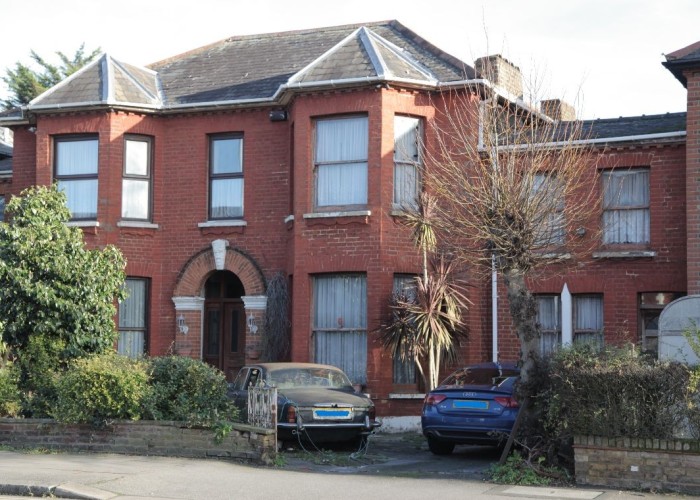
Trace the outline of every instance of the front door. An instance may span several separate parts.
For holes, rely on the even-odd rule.
[[[234,274],[225,271],[216,273],[207,281],[206,291],[203,345],[203,360],[209,364],[223,371],[227,380],[232,381],[244,363],[245,347],[245,312],[242,300],[243,290],[239,280]]]

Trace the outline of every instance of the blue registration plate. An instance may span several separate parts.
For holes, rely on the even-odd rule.
[[[315,409],[313,412],[314,418],[319,419],[347,419],[351,418],[351,411],[344,409]]]
[[[471,409],[488,410],[488,401],[468,400],[456,400],[453,404],[454,408],[461,409]]]

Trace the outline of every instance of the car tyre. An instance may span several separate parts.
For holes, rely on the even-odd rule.
[[[429,449],[433,454],[438,455],[450,455],[453,451],[455,447],[455,443],[440,441],[430,437],[428,437],[427,440]]]

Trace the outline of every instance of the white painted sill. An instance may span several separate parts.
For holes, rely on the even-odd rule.
[[[346,211],[328,212],[308,213],[303,215],[304,219],[331,218],[346,217],[366,217],[371,215],[371,210],[358,210],[356,211]]]
[[[210,221],[198,223],[199,228],[224,227],[238,227],[247,226],[247,221],[243,220],[213,220],[215,221]]]
[[[132,221],[120,221],[116,223],[118,227],[131,228],[155,229],[159,229],[159,226],[160,225],[148,222]]]

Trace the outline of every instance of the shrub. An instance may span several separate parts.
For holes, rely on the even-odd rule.
[[[153,357],[149,360],[152,392],[145,406],[145,415],[156,420],[173,420],[186,422],[190,426],[212,427],[225,420],[237,420],[237,412],[226,395],[228,386],[222,372],[199,360],[178,356]]]
[[[16,417],[20,414],[21,404],[20,392],[18,386],[18,371],[12,366],[7,365],[5,366],[0,366],[0,417]]]
[[[59,373],[65,369],[65,364],[61,359],[66,345],[64,340],[36,335],[29,338],[27,344],[19,352],[15,364],[19,372],[18,384],[22,394],[22,412],[25,416],[35,418],[50,417],[51,409],[56,403],[56,384]]]
[[[659,362],[638,355],[634,349],[609,349],[603,352],[584,346],[562,350],[552,361],[550,371],[550,386],[544,397],[548,405],[546,421],[550,432],[561,437],[568,437],[579,434],[618,437],[669,438],[682,423],[690,371],[686,366],[676,363]]]
[[[148,383],[148,375],[145,363],[114,354],[109,354],[76,360],[59,378],[57,385],[57,401],[52,414],[59,422],[70,423],[89,423],[95,425],[103,425],[114,419],[138,420],[141,416],[142,405],[150,390]]]

